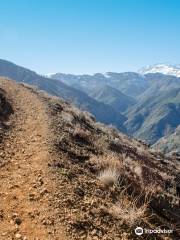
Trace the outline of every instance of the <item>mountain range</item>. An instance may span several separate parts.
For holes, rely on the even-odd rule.
[[[73,75],[58,73],[48,76],[54,79],[58,79],[68,85],[85,92],[90,96],[101,102],[108,104],[117,111],[124,115],[127,119],[124,124],[125,127],[128,134],[138,138],[142,139],[151,144],[153,144],[165,135],[173,132],[176,127],[180,124],[180,78],[176,76],[159,72],[159,65],[157,65],[157,69],[154,65],[154,73],[149,73],[145,74],[132,72],[116,73],[109,72],[104,74],[84,75]],[[155,73],[155,67],[157,71]]]
[[[108,72],[104,74],[98,73],[91,75],[78,75],[58,73],[43,76],[25,68],[16,65],[10,62],[4,60],[0,60],[0,75],[22,82],[36,86],[40,89],[46,91],[50,94],[63,98],[68,101],[72,102],[83,110],[88,111],[93,114],[98,121],[116,126],[120,131],[151,144],[154,144],[161,139],[173,133],[180,123],[180,82],[178,66],[172,66],[160,64],[142,69],[138,72],[126,72],[122,73]]]

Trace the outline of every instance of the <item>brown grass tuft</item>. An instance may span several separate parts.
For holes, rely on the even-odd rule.
[[[129,198],[128,194],[126,193],[126,189],[121,192],[118,203],[117,203],[111,207],[113,208],[110,209],[110,213],[114,218],[118,219],[123,223],[121,224],[125,224],[131,227],[132,226],[141,222],[142,220],[148,218],[146,217],[146,213],[148,206],[148,201],[146,197],[144,203],[139,206],[138,204],[139,198],[142,196],[137,197],[133,197]]]
[[[102,169],[117,169],[115,170],[120,171],[122,169],[123,165],[122,160],[117,154],[113,153],[106,153],[108,154],[102,156],[96,157],[98,156],[94,156],[91,158],[91,162],[97,165]]]
[[[117,170],[109,168],[110,169],[106,169],[102,171],[101,171],[98,177],[102,183],[103,183],[107,186],[112,186],[112,185],[117,183],[118,179],[118,175]]]
[[[89,132],[88,131],[83,129],[79,127],[76,127],[73,133],[73,137],[77,140],[85,143],[91,143],[92,139],[91,141],[91,136]]]

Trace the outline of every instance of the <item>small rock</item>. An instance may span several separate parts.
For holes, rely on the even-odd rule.
[[[17,239],[21,239],[20,240],[22,239],[22,235],[18,233],[15,235],[16,240]]]
[[[91,239],[96,240],[100,239],[96,236],[95,236]]]
[[[43,225],[53,225],[54,223],[54,221],[49,219],[43,219],[42,222]]]
[[[98,230],[94,229],[93,230],[91,233],[93,236],[96,235],[97,235],[97,231]]]

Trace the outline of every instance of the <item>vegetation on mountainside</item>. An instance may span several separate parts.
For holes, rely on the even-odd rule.
[[[173,132],[172,134],[168,134],[168,135],[159,139],[152,147],[158,151],[162,151],[164,153],[169,153],[180,154],[180,124]]]

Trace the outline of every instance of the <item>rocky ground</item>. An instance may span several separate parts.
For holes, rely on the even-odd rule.
[[[130,138],[120,133],[116,129],[110,128],[96,122],[92,116],[55,97],[51,97],[28,86],[10,81],[6,79],[0,79],[0,85],[3,93],[1,102],[7,102],[10,111],[1,118],[1,130],[0,161],[0,240],[21,239],[27,240],[92,239],[96,240],[101,239],[107,240],[134,239],[179,239],[179,225],[180,219],[179,204],[180,186],[179,163],[178,159],[167,157],[157,152],[151,152],[147,145]],[[172,234],[160,234],[136,236],[133,231],[137,226],[152,229],[159,227],[173,230]],[[3,108],[1,103],[1,111],[3,114]]]

